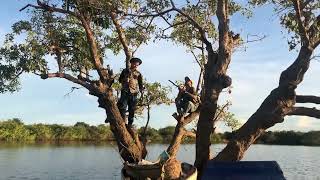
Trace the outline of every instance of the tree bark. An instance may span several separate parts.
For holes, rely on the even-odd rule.
[[[208,55],[208,60],[205,66],[204,79],[204,89],[202,93],[202,102],[199,120],[197,127],[196,150],[196,156],[195,165],[198,169],[199,173],[198,177],[201,177],[201,171],[205,166],[210,157],[210,136],[214,130],[215,123],[214,119],[216,112],[218,99],[220,94],[223,89],[229,87],[231,84],[231,78],[228,76],[226,74],[228,66],[231,60],[231,53],[233,41],[232,40],[233,37],[229,31],[228,6],[228,0],[218,0],[217,5],[217,15],[219,23],[218,27],[219,31],[219,48],[217,53],[213,51],[212,46],[208,46],[206,42],[206,48]]]
[[[219,161],[238,161],[242,159],[246,151],[255,140],[267,129],[273,126],[277,123],[283,122],[285,116],[291,113],[293,107],[296,102],[296,97],[295,90],[298,84],[302,82],[304,75],[309,68],[310,60],[313,50],[312,48],[308,47],[302,46],[300,50],[299,54],[297,58],[292,65],[289,66],[286,70],[282,72],[279,83],[279,86],[273,90],[270,94],[264,101],[258,109],[248,120],[235,134],[232,140],[230,140],[226,147],[213,159]]]
[[[175,131],[173,137],[169,146],[167,149],[168,154],[170,155],[170,159],[165,163],[165,178],[170,179],[178,179],[180,175],[181,171],[181,162],[179,162],[176,158],[178,152],[182,141],[184,136],[188,135],[192,134],[191,133],[185,130],[184,127],[186,125],[193,121],[199,114],[199,112],[197,111],[190,114],[186,117],[184,118],[182,117],[177,119],[178,122],[175,128]]]
[[[110,15],[114,25],[115,25],[116,30],[118,34],[119,39],[123,47],[124,52],[126,57],[126,61],[125,62],[127,70],[130,66],[130,60],[132,57],[132,53],[129,47],[128,43],[126,39],[125,33],[123,29],[120,24],[119,20],[117,18],[117,14],[113,12],[111,12]]]
[[[111,96],[103,96],[98,98],[99,106],[105,109],[108,117],[109,117],[110,121],[110,126],[113,133],[117,142],[117,143],[121,157],[126,161],[131,162],[137,162],[146,157],[147,152],[145,147],[141,142],[136,132],[132,132],[134,131],[128,127],[127,129],[125,122],[122,118],[118,109],[115,99]]]

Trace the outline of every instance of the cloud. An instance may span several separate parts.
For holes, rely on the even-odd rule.
[[[302,116],[298,118],[296,125],[298,128],[310,128],[312,125],[309,117],[303,116]]]

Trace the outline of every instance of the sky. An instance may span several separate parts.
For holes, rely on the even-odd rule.
[[[229,110],[243,123],[254,113],[271,90],[277,86],[280,73],[292,63],[297,55],[297,50],[289,51],[285,31],[279,24],[278,18],[274,15],[271,7],[263,7],[255,10],[252,18],[247,19],[239,15],[231,16],[231,27],[232,31],[239,33],[245,38],[248,33],[268,36],[261,41],[246,44],[244,48],[238,49],[232,56],[232,60],[228,72],[233,81],[231,94],[222,93],[219,102],[223,103],[228,100],[233,103]],[[21,77],[21,90],[14,93],[0,94],[0,120],[12,118],[21,118],[25,124],[39,123],[72,125],[81,121],[94,125],[103,124],[105,117],[104,109],[98,108],[97,98],[90,96],[85,89],[79,89],[68,95],[74,84],[62,79],[53,79],[43,80],[34,75],[26,74]],[[136,56],[143,60],[143,64],[139,67],[140,71],[149,82],[158,82],[170,86],[169,80],[182,80],[186,75],[197,82],[199,72],[199,68],[193,57],[183,46],[164,41],[156,41],[143,46],[136,52]],[[0,43],[2,44],[5,34],[9,32],[12,24],[19,20],[27,18],[27,14],[18,10],[33,0],[5,0],[0,9]],[[283,123],[276,125],[269,130],[290,130],[301,131],[320,130],[320,120],[303,116],[295,117],[287,117]],[[304,80],[297,89],[297,94],[312,95],[320,95],[319,87],[320,61],[312,60],[310,68],[306,75]],[[177,124],[171,115],[175,110],[174,105],[168,106],[161,105],[152,108],[150,127],[159,128]],[[111,65],[115,72],[119,72],[124,65],[124,58],[123,53],[117,56],[107,55],[106,63]],[[138,126],[143,126],[146,122],[146,118],[139,118],[133,122]],[[219,132],[230,131],[221,121],[217,128]],[[319,107],[309,103],[307,107]],[[178,93],[173,88],[173,94]],[[316,52],[320,53],[318,48]]]

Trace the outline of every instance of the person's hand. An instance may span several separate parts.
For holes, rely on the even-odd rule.
[[[184,92],[185,90],[185,86],[184,85],[180,85],[178,88],[180,92]]]

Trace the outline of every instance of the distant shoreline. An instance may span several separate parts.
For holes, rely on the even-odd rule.
[[[83,122],[79,122],[72,126],[67,126],[55,124],[41,124],[25,125],[20,119],[8,119],[10,120],[0,121],[0,143],[42,143],[60,143],[64,144],[73,143],[99,143],[97,144],[106,143],[111,143],[115,142],[113,135],[108,124],[103,124],[96,126],[92,126]],[[269,131],[258,138],[255,144],[276,145],[314,146],[320,146],[320,131],[301,132],[289,131],[277,131],[273,132]],[[146,131],[146,135],[151,144],[169,144],[173,135],[175,127],[173,126],[169,126],[167,127],[158,129],[150,128]],[[235,132],[227,132],[223,133],[219,133],[212,135],[210,139],[212,144],[226,144],[232,137]],[[185,137],[182,142],[184,144],[191,144],[195,143],[195,139],[190,137]],[[137,131],[141,136],[144,128],[138,128]]]

